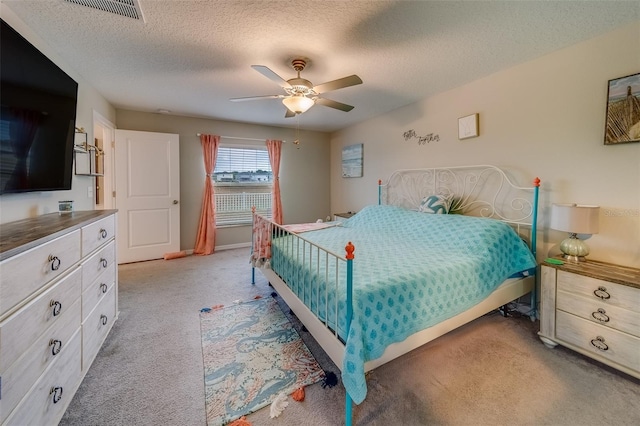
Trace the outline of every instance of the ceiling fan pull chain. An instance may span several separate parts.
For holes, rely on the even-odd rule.
[[[296,114],[296,138],[293,143],[297,146],[295,147],[298,149],[300,148],[299,143],[300,145],[299,134],[299,118],[300,114]]]

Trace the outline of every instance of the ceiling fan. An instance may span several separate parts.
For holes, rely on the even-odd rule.
[[[283,88],[286,94],[235,98],[229,99],[234,102],[267,99],[281,99],[287,109],[285,117],[291,117],[305,112],[315,104],[329,107],[347,112],[353,110],[353,106],[322,97],[320,95],[327,92],[356,85],[361,84],[362,80],[357,75],[353,75],[314,86],[310,81],[300,77],[300,72],[304,69],[307,64],[307,59],[292,59],[292,67],[297,73],[297,77],[287,80],[285,80],[267,67],[262,65],[253,65],[251,67]]]

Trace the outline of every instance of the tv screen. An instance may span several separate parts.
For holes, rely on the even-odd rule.
[[[0,41],[0,194],[35,191],[71,190],[77,95],[77,83],[4,21],[0,20],[1,24]]]

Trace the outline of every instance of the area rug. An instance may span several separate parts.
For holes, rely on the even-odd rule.
[[[311,353],[274,299],[258,299],[200,313],[203,356],[206,412],[208,426],[223,425],[270,404],[280,392],[290,395],[298,388],[321,381],[324,373]]]

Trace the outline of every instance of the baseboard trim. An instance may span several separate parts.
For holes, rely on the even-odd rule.
[[[247,248],[251,247],[251,242],[248,242],[244,243],[231,244],[227,245],[217,246],[215,248],[216,251],[222,250],[226,250],[240,248]]]

